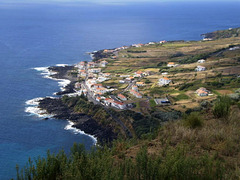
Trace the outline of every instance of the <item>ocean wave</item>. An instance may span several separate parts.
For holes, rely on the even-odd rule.
[[[43,99],[42,97],[38,97],[40,98],[36,98],[29,100],[26,101],[25,104],[31,106],[35,106],[39,105],[39,101]]]
[[[67,79],[59,79],[51,77],[51,75],[57,74],[58,73],[50,70],[49,71],[49,67],[37,67],[33,68],[33,69],[41,72],[41,75],[43,75],[43,77],[49,79],[53,80],[58,81],[58,85],[60,86],[61,91],[64,91],[66,86],[71,83],[71,81]],[[68,64],[58,64],[55,66],[68,66]]]
[[[55,115],[49,114],[48,114],[46,110],[41,109],[38,107],[40,99],[41,100],[45,98],[39,97],[38,98],[30,99],[32,100],[27,100],[25,103],[27,107],[25,108],[25,112],[30,114],[31,115],[35,115],[42,118],[50,118],[54,116]],[[46,96],[49,98],[54,98],[56,97]]]
[[[37,71],[38,71],[42,72],[39,74],[43,75],[44,78],[52,79],[51,75],[57,74],[58,73],[50,70],[49,71],[49,67],[34,67],[36,68],[31,68]]]
[[[69,65],[67,64],[56,64],[56,66],[60,67],[64,67]]]
[[[69,124],[63,129],[68,130],[72,131],[74,134],[81,134],[86,135],[92,138],[94,142],[94,144],[95,146],[97,142],[97,138],[92,135],[86,134],[85,132],[73,127],[71,127],[75,124],[73,122],[69,121],[68,120]]]
[[[52,115],[47,113],[46,110],[41,110],[43,109],[38,108],[38,106],[29,106],[31,107],[26,107],[25,110],[25,112],[30,114],[31,115],[35,115],[41,118],[50,118],[54,116]]]
[[[63,91],[64,91],[66,86],[71,83],[71,81],[66,79],[57,79],[59,82],[58,83],[61,88],[59,88]]]

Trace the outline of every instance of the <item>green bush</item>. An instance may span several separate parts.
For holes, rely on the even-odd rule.
[[[52,154],[48,152],[47,156],[43,158],[39,158],[34,162],[30,159],[26,166],[22,169],[17,168],[17,180],[29,180],[33,179],[38,180],[75,180],[80,179],[93,180],[98,179],[109,180],[136,180],[134,179],[143,180],[166,179],[223,179],[227,179],[226,172],[224,168],[224,164],[216,158],[212,158],[206,155],[195,158],[197,157],[187,155],[187,148],[178,146],[175,148],[164,148],[164,153],[158,153],[153,156],[149,154],[146,146],[142,147],[136,152],[137,154],[135,160],[128,158],[124,155],[121,147],[118,147],[119,151],[115,154],[116,151],[103,147],[97,147],[89,152],[87,152],[83,146],[75,144],[70,154],[68,156],[63,150],[57,154]],[[120,161],[113,157],[117,155],[121,159]]]
[[[225,96],[221,96],[220,98],[219,96],[215,103],[213,109],[213,113],[216,118],[228,118],[228,117],[230,113],[230,107],[232,102],[230,98],[231,97]]]
[[[191,112],[193,113],[189,113],[191,114],[184,117],[184,124],[186,127],[194,129],[195,128],[202,127],[203,125],[203,121],[199,113],[197,112]]]

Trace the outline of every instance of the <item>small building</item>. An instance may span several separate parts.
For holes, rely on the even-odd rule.
[[[97,88],[102,88],[104,86],[101,84],[94,84],[93,83],[92,88],[96,89]]]
[[[127,99],[124,95],[120,94],[119,93],[117,97],[123,101],[126,101]]]
[[[171,81],[169,78],[165,77],[164,77],[160,79],[159,80],[159,85],[168,85]]]
[[[203,59],[199,60],[196,62],[200,63],[204,63],[206,61]]]
[[[121,84],[124,84],[126,82],[123,80],[119,80],[120,85]]]
[[[138,91],[138,87],[135,85],[133,85],[132,88],[132,90],[137,91]]]
[[[139,86],[144,86],[146,85],[142,82],[136,82],[136,85]]]
[[[99,76],[97,80],[99,82],[103,82],[111,78],[102,77],[104,76]]]
[[[85,77],[86,77],[87,73],[86,74],[86,70],[83,70],[83,69],[79,71],[79,75]]]
[[[162,75],[168,75],[168,72],[163,72]]]
[[[111,98],[106,98],[104,101],[105,105],[107,106],[111,106],[111,104],[115,101]]]
[[[132,89],[131,91],[130,89],[130,93],[134,96],[138,98],[142,98],[142,95],[138,92]]]
[[[167,67],[176,67],[177,65],[173,62],[169,62],[167,65]]]
[[[152,45],[157,44],[154,42],[150,42],[147,44]]]
[[[107,91],[107,89],[103,87],[99,87],[101,88],[96,88],[95,91],[98,95],[99,93],[102,94],[106,93]]]
[[[171,103],[168,98],[162,98],[160,99],[154,99],[155,103],[158,105],[170,105]]]
[[[126,104],[123,103],[118,101],[113,101],[111,104],[111,106],[119,109],[125,109],[126,108]]]
[[[196,66],[198,67],[194,70],[199,71],[205,71],[207,69],[203,66]]]
[[[133,78],[132,76],[125,79],[125,80],[130,82],[134,80],[134,76]]]
[[[103,73],[103,76],[106,77],[112,76],[111,75],[111,73]]]
[[[89,67],[87,68],[92,68],[96,67],[96,63],[94,62],[88,62],[87,66]]]
[[[141,47],[145,44],[133,44],[130,46],[135,47]]]
[[[100,62],[100,66],[103,67],[107,67],[105,66],[109,63],[108,62],[104,60]]]
[[[143,72],[142,71],[138,71],[134,73],[134,77],[143,77]]]
[[[96,97],[96,101],[100,102],[101,98],[102,97],[98,96]]]
[[[165,40],[161,41],[158,43],[162,44],[168,42]]]
[[[92,68],[94,69],[89,69],[89,72],[96,73],[100,73],[101,72],[101,68]]]
[[[195,93],[199,96],[203,97],[204,96],[208,96],[210,92],[210,91],[203,87],[199,88],[198,91],[197,89]]]
[[[86,62],[82,61],[80,62],[75,66],[78,67],[80,69],[85,69],[85,63]]]

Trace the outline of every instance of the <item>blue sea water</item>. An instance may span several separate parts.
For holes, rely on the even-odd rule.
[[[49,148],[53,152],[63,148],[67,150],[72,146],[74,142],[83,143],[89,149],[94,143],[93,139],[85,135],[79,134],[64,129],[68,123],[62,120],[50,120],[44,121],[40,118],[29,114],[25,112],[26,105],[25,101],[38,97],[52,96],[53,93],[59,91],[59,87],[57,82],[49,79],[43,79],[39,72],[31,68],[38,67],[49,66],[62,63],[73,64],[82,60],[90,60],[90,57],[85,53],[95,50],[110,48],[137,43],[145,43],[150,41],[169,40],[197,40],[201,39],[200,34],[220,29],[239,27],[240,10],[240,2],[194,2],[163,3],[127,4],[123,5],[75,3],[76,4],[60,3],[43,4],[3,3],[0,2],[0,179],[9,179],[16,176],[15,167],[18,163],[21,168],[27,161],[29,156],[33,157],[44,156]]]

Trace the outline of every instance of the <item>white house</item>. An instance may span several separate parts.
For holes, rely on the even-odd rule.
[[[203,66],[196,66],[198,67],[194,70],[199,71],[205,71],[207,69]]]
[[[156,44],[154,43],[156,42],[150,42],[147,44],[152,45]]]
[[[101,88],[96,88],[95,91],[96,94],[103,94],[107,92],[107,89],[103,87],[99,87]]]
[[[102,77],[104,76],[99,76],[97,80],[97,81],[102,82],[107,80],[111,78]]]
[[[142,71],[138,71],[134,73],[134,77],[143,77],[143,72]]]
[[[130,89],[130,93],[136,97],[138,98],[142,98],[142,95],[138,92],[132,89],[131,91]]]
[[[164,77],[160,79],[159,80],[159,85],[168,85],[171,81],[169,78],[165,77]]]
[[[132,88],[132,90],[137,91],[138,91],[138,87],[135,85],[133,85]]]
[[[127,99],[124,95],[120,94],[119,93],[117,97],[123,101],[126,101]]]
[[[111,105],[114,101],[114,100],[110,98],[106,98],[104,101],[105,105],[107,106],[111,106]]]
[[[169,62],[167,65],[167,67],[176,67],[178,65],[173,62]]]
[[[89,67],[87,68],[91,68],[96,67],[96,63],[94,62],[88,62],[87,66]]]
[[[203,59],[199,60],[196,62],[200,63],[204,63],[206,61]]]
[[[100,64],[101,67],[107,67],[105,66],[109,63],[108,62],[104,60],[105,61],[101,61]]]
[[[210,90],[209,92],[206,88],[202,87],[198,89],[198,91],[197,89],[195,93],[199,95],[197,96],[202,96],[200,97],[204,96],[208,96],[210,92]]]
[[[114,101],[110,104],[114,107],[120,109],[125,109],[126,107],[127,106],[123,103],[118,101]]]
[[[80,69],[85,69],[85,63],[86,62],[82,61],[75,66],[78,67]]]
[[[84,77],[88,74],[86,74],[86,70],[83,70],[83,69],[79,71],[79,75]]]
[[[139,86],[144,86],[146,85],[142,82],[136,82],[136,85]]]
[[[168,72],[163,72],[162,75],[168,75]]]
[[[92,68],[94,69],[89,69],[89,72],[96,73],[97,73],[101,72],[101,68]]]

